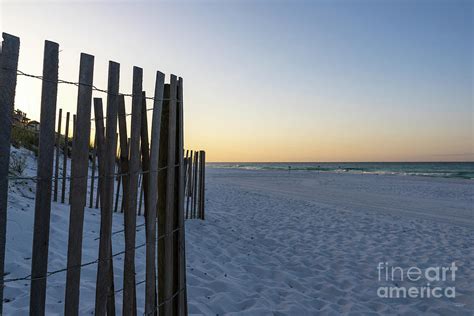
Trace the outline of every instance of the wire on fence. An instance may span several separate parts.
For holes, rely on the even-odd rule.
[[[114,94],[105,89],[97,88],[96,86],[82,83],[60,79],[56,80],[58,81],[45,79],[40,75],[35,75],[26,73],[20,70],[6,67],[2,67],[2,69],[7,70],[14,71],[16,70],[17,75],[32,78],[38,79],[49,83],[66,84],[73,85],[78,87],[83,86],[91,87],[93,91],[109,94],[107,95],[113,95],[118,96],[122,95],[126,97],[133,97],[133,93],[124,93]],[[146,96],[145,95],[145,99],[149,100],[166,101],[171,101],[182,102],[177,98],[166,98],[158,99],[154,97]],[[127,113],[122,116],[127,117],[132,115],[131,113]],[[146,111],[150,111],[154,109],[154,107],[150,108],[147,108]],[[93,121],[100,118],[94,118],[90,120]],[[99,119],[105,119],[108,117],[103,117]],[[121,115],[117,115],[120,117]]]
[[[100,258],[95,260],[91,261],[78,265],[62,268],[51,272],[47,272],[45,276],[31,278],[31,274],[24,277],[14,278],[8,279],[4,279],[3,283],[8,283],[22,281],[27,281],[47,279],[53,275],[70,270],[84,267],[95,264],[101,262]],[[127,248],[119,252],[112,254],[112,256],[108,258],[103,259],[104,261],[111,260],[115,257],[122,255],[132,250],[135,250],[143,247],[148,244],[155,243],[164,238],[168,237],[184,228],[185,227],[179,227],[175,229],[156,238],[152,241],[142,243],[133,247]]]
[[[155,313],[160,307],[170,302],[178,295],[186,289],[184,288],[182,288],[180,289],[174,293],[173,294],[172,296],[166,299],[162,302],[157,305],[154,310],[149,312],[150,313],[145,313],[142,315],[151,315]]]
[[[94,176],[88,176],[90,175],[79,177],[74,177],[70,176],[62,177],[52,177],[47,179],[43,179],[35,176],[30,177],[10,176],[7,177],[8,180],[16,181],[23,180],[41,181],[45,180],[49,181],[50,180],[52,181],[56,179],[60,180],[64,179],[68,180],[75,179],[81,179],[85,178],[92,179],[92,178],[97,179],[103,179],[109,177],[119,177],[140,174],[157,173],[166,169],[170,167],[168,165],[164,167],[159,168],[155,171],[149,170],[135,172],[119,173],[115,173],[107,175],[101,176],[100,175]],[[171,167],[178,167],[179,165],[178,163]]]
[[[7,70],[15,71],[16,70],[17,75],[22,76],[38,79],[49,83],[66,84],[73,85],[78,87],[80,86],[84,86],[91,87],[93,91],[104,93],[111,95],[116,95],[109,92],[109,91],[105,89],[97,88],[96,86],[87,84],[60,79],[56,80],[58,81],[45,79],[40,75],[37,75],[29,74],[17,69],[2,67],[2,69]],[[157,99],[153,98],[155,97],[145,96],[145,99],[151,100],[164,101],[179,100],[170,98]],[[133,97],[133,93],[120,93],[116,96],[122,95],[128,97]]]
[[[115,235],[121,233],[125,231],[125,229],[121,229],[113,232],[112,233],[111,235]],[[146,223],[142,223],[144,224],[137,225],[136,228],[136,229],[145,226]],[[100,240],[100,237],[98,237],[94,239],[94,241],[99,240]]]

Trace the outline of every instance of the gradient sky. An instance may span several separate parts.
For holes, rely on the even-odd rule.
[[[206,149],[208,161],[439,161],[474,160],[473,49],[473,1],[348,1],[289,1],[207,1],[125,2],[119,3],[86,1],[67,4],[59,2],[2,2],[0,6],[0,26],[2,31],[19,36],[21,40],[19,70],[41,75],[44,39],[60,43],[60,78],[77,82],[80,51],[96,55],[94,85],[106,88],[107,60],[121,62],[121,92],[130,92],[132,66],[144,67],[144,88],[153,96],[155,70],[184,77],[185,113],[185,144],[187,148]],[[39,119],[40,80],[19,77],[17,88],[16,107],[26,111],[31,118]],[[77,88],[59,85],[58,106],[76,112]]]

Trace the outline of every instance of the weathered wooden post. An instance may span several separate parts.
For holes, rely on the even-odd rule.
[[[188,180],[187,187],[186,208],[186,217],[187,219],[191,218],[191,213],[190,202],[192,202],[192,194],[194,177],[193,176],[193,152],[191,149],[190,153],[188,165]]]
[[[101,224],[99,248],[99,260],[97,278],[95,315],[105,315],[107,303],[109,312],[113,307],[110,302],[114,299],[113,284],[113,268],[111,255],[112,214],[114,189],[115,175],[115,167],[117,140],[117,116],[119,105],[119,88],[120,64],[111,61],[109,63],[108,84],[107,107],[107,123],[105,136],[106,140],[105,151],[105,155],[103,160],[104,174],[101,202]]]
[[[94,131],[96,131],[94,139],[94,142],[92,154],[92,170],[90,182],[90,189],[89,204],[89,208],[93,208],[94,194],[94,186],[95,178],[96,166],[97,146],[97,130]]]
[[[99,208],[100,198],[101,191],[100,188],[100,183],[105,181],[104,178],[99,177],[98,181],[98,185],[96,190],[95,207],[97,209]]]
[[[69,137],[69,130],[70,112],[67,112],[66,115],[65,136],[64,136],[63,163],[62,181],[61,194],[61,203],[65,203],[66,182],[67,176],[67,161],[68,157]]]
[[[141,160],[142,172],[140,193],[139,200],[139,210],[138,215],[141,215],[141,211],[143,196],[145,201],[146,201],[149,193],[148,190],[149,177],[150,161],[150,153],[148,135],[148,123],[147,116],[146,99],[146,95],[145,91],[142,92],[141,123]],[[146,216],[148,209],[146,202],[144,206],[144,216]]]
[[[179,290],[178,298],[176,301],[178,315],[187,315],[186,279],[185,250],[184,202],[185,194],[185,169],[183,156],[184,138],[184,134],[183,121],[184,117],[183,112],[183,79],[180,77],[178,81],[177,90],[177,105],[176,109],[177,113],[177,123],[176,136],[177,140],[176,153],[178,160],[178,165],[176,174],[178,181],[177,207],[177,220],[179,229],[177,234],[178,240],[176,244],[177,260],[174,264],[178,266],[178,277],[176,281],[176,285],[175,293]]]
[[[187,177],[187,169],[189,153],[189,150],[185,150],[184,155],[184,171],[185,169],[184,178],[185,187],[186,189]]]
[[[72,137],[71,154],[71,178],[72,176],[72,163],[74,155],[73,153],[75,148],[76,130],[76,114],[73,114],[73,133]],[[72,177],[69,182],[70,186],[69,191],[69,204],[71,204],[72,190]]]
[[[154,97],[151,132],[150,157],[149,165],[150,169],[148,188],[150,193],[147,197],[146,202],[148,206],[145,218],[146,230],[146,272],[145,305],[145,315],[156,314],[157,292],[155,260],[156,228],[156,216],[158,197],[158,174],[160,147],[160,133],[162,106],[162,102],[164,90],[164,74],[157,70],[156,76]]]
[[[205,209],[204,211],[205,203],[205,151],[200,150],[202,151],[199,152],[200,158],[200,172],[199,179],[200,177],[199,194],[199,218],[202,220],[206,219],[205,218]]]
[[[189,185],[189,179],[190,181],[189,174],[190,159],[189,156],[189,150],[186,150],[186,153],[184,161],[185,161],[184,167],[185,169],[185,181],[184,179],[185,187],[185,194],[186,204],[185,209],[186,207],[185,214],[185,219],[189,218],[188,217],[188,205]]]
[[[118,104],[118,119],[120,146],[120,164],[119,169],[121,174],[122,182],[122,194],[121,211],[123,214],[123,210],[128,208],[130,198],[129,197],[129,162],[128,158],[129,154],[129,148],[128,146],[129,142],[127,134],[126,114],[125,109],[125,103],[124,96],[120,94]]]
[[[91,116],[92,89],[94,65],[94,57],[90,55],[82,53],[81,55],[79,81],[77,108],[76,126],[73,130],[74,134],[71,169],[70,192],[70,205],[69,231],[67,265],[68,269],[67,273],[65,297],[65,315],[77,315],[79,310],[79,299],[81,267],[82,249],[84,214],[87,196],[87,186]],[[77,128],[80,128],[81,133],[77,133]]]
[[[106,195],[106,187],[105,180],[106,176],[105,172],[106,150],[107,150],[106,145],[102,99],[100,98],[94,98],[94,103],[95,119],[98,145],[97,148],[97,155],[99,168],[99,179],[98,188],[101,193],[100,194],[105,197]],[[109,294],[107,298],[107,313],[110,315],[115,315],[115,303],[113,275],[113,260],[108,260],[110,267],[108,271],[109,272],[110,286]],[[105,199],[100,200],[101,204],[101,210],[106,208]],[[96,292],[98,287],[96,283]],[[103,301],[100,303],[105,304]],[[112,252],[112,248],[110,251]],[[97,299],[96,302],[97,305]]]
[[[194,168],[193,185],[193,189],[192,206],[193,204],[192,211],[192,218],[196,218],[197,199],[198,187],[198,153],[199,152],[195,151],[194,156]]]
[[[172,250],[168,236],[170,235],[168,226],[168,222],[172,222],[172,218],[169,217],[167,211],[167,198],[168,200],[167,187],[168,169],[170,168],[168,150],[169,136],[170,114],[170,104],[169,100],[170,94],[170,84],[164,84],[164,92],[160,131],[159,167],[158,178],[158,204],[157,208],[158,214],[158,243],[157,247],[158,273],[158,295],[159,315],[171,315],[170,304],[166,304],[172,292],[172,267],[169,263],[172,258]]]
[[[2,32],[3,41],[0,51],[0,144],[0,315],[3,311],[4,268],[6,237],[7,215],[8,187],[8,178],[10,155],[12,116],[14,108],[14,104],[17,76],[17,70],[20,42],[19,38]]]
[[[73,126],[72,133],[72,142],[71,157],[72,159],[72,152],[74,149],[74,144],[76,136],[76,119],[77,115],[75,114],[73,114],[73,118],[72,123],[73,121],[72,128]]]
[[[41,125],[39,141],[39,148],[37,174],[38,178],[36,190],[32,261],[30,297],[30,315],[44,315],[45,311],[46,289],[46,278],[48,262],[49,231],[50,225],[51,201],[51,190],[53,170],[54,149],[55,137],[55,123],[57,96],[58,64],[59,45],[53,42],[45,41],[41,103],[41,112],[40,117]]]
[[[114,212],[117,212],[118,208],[119,193],[121,188],[121,181],[122,177],[120,174],[121,172],[120,165],[119,163],[117,167],[118,171],[118,175],[119,174],[116,178],[117,180],[117,184],[115,194],[115,201]],[[121,152],[121,151],[120,149],[119,156],[120,158]]]
[[[124,215],[125,231],[125,247],[126,249],[124,263],[124,283],[123,306],[123,311],[124,315],[136,315],[135,302],[136,302],[135,283],[135,249],[136,221],[138,181],[140,153],[139,150],[141,125],[142,91],[142,80],[143,74],[142,69],[134,66],[133,71],[132,108],[131,129],[130,151],[129,172],[129,191],[130,199],[128,209],[125,209]]]
[[[56,148],[55,165],[54,190],[53,201],[57,202],[58,193],[59,173],[59,165],[60,159],[59,161],[60,151],[60,141],[61,131],[62,113],[62,109],[59,109],[58,125],[58,129],[56,137]]]

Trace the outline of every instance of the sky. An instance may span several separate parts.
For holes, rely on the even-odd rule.
[[[21,39],[19,69],[28,73],[41,75],[44,40],[52,40],[60,44],[60,61],[59,78],[77,82],[80,52],[95,55],[94,85],[106,89],[108,60],[121,63],[120,92],[131,93],[132,66],[144,68],[144,90],[152,97],[156,70],[184,78],[185,148],[206,150],[206,160],[215,162],[332,161],[474,161],[474,68],[473,39],[474,1],[382,0],[248,1],[187,1],[122,2],[96,1],[67,2],[0,1],[0,30],[17,36]],[[15,106],[39,120],[41,83],[38,79],[18,77]],[[76,113],[77,87],[59,85],[58,108]],[[94,96],[106,98],[104,94],[94,92]],[[126,100],[129,111],[131,100]]]

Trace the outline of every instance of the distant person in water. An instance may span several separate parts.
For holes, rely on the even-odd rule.
[[[290,173],[291,170],[291,166],[288,166],[288,170]]]

